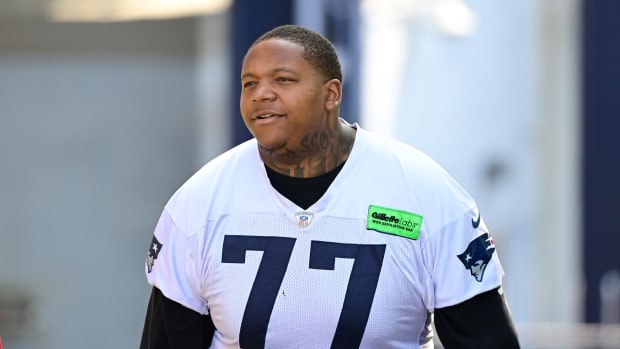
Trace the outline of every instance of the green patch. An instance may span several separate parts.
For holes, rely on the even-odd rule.
[[[400,236],[411,239],[416,240],[418,239],[423,217],[420,215],[404,211],[372,205],[370,205],[368,211],[367,224],[366,229],[373,230],[380,232]]]

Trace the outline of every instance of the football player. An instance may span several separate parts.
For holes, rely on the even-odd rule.
[[[334,47],[324,36],[300,26],[286,25],[270,30],[255,41],[246,54],[242,65],[240,107],[242,117],[253,138],[210,161],[177,190],[163,210],[149,247],[145,271],[152,289],[141,344],[142,349],[169,348],[432,348],[432,321],[445,348],[508,349],[520,347],[502,288],[503,272],[494,242],[472,197],[433,160],[413,147],[370,132],[339,117],[343,86],[342,70]]]

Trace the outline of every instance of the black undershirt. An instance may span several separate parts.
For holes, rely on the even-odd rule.
[[[284,175],[277,172],[265,166],[270,183],[277,191],[300,207],[306,209],[320,199],[327,190],[344,165],[344,163],[329,172],[319,176],[310,178],[297,178]]]

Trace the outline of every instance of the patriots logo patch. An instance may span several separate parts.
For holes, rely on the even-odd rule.
[[[465,267],[478,282],[482,282],[485,270],[495,250],[495,246],[493,240],[489,234],[486,233],[471,241],[465,251],[457,256]]]
[[[146,261],[148,272],[150,274],[152,270],[154,265],[155,259],[157,259],[159,252],[160,252],[163,245],[159,242],[155,236],[153,236],[148,252]]]

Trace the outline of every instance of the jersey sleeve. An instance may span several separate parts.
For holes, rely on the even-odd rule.
[[[204,315],[208,313],[206,304],[200,297],[200,262],[194,250],[197,245],[197,238],[196,234],[183,231],[176,223],[170,211],[167,206],[163,212],[156,226],[153,237],[148,250],[145,268],[148,283],[161,291],[165,297],[199,313]]]
[[[430,238],[427,252],[432,262],[432,274],[434,290],[434,308],[440,308],[455,305],[483,293],[501,286],[502,278],[504,274],[493,239],[487,227],[481,217],[478,209],[472,201],[470,209],[464,210],[454,218],[439,226],[437,231],[433,232]]]

